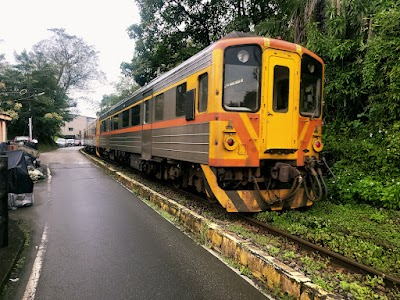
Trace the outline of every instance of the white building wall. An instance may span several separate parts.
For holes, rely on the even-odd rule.
[[[61,127],[61,135],[65,136],[66,135],[75,135],[75,137],[79,139],[82,138],[84,130],[87,126],[89,124],[93,122],[96,118],[77,115],[72,121],[68,122],[67,121],[63,127]]]

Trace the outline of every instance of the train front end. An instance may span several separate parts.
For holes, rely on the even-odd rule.
[[[206,179],[206,191],[210,199],[216,199],[230,212],[252,212],[309,206],[323,197],[326,191],[325,185],[322,177],[320,155],[323,148],[322,135],[322,104],[324,65],[320,58],[304,48],[294,44],[278,40],[256,37],[258,38],[230,39],[219,43],[213,53],[215,101],[213,109],[216,113],[210,124],[210,144],[209,165],[201,165]]]

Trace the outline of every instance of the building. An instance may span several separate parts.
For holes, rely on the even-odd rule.
[[[8,141],[7,140],[7,121],[11,121],[12,119],[11,117],[3,113],[0,113],[0,143]]]
[[[67,121],[63,127],[61,127],[61,135],[67,138],[82,139],[84,130],[87,126],[89,124],[96,120],[96,118],[84,116],[76,115],[72,121],[68,122]]]

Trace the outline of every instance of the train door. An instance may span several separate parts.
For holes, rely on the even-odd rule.
[[[152,128],[151,111],[152,99],[149,99],[142,104],[143,114],[142,113],[143,118],[142,127],[142,159],[148,160],[151,159],[152,155]]]
[[[263,106],[262,113],[265,117],[264,127],[262,141],[264,153],[292,153],[297,150],[298,140],[298,106],[295,95],[299,92],[295,89],[299,84],[299,80],[298,67],[300,59],[296,53],[290,53],[283,51],[269,49],[264,52],[263,59],[264,70],[263,93]]]

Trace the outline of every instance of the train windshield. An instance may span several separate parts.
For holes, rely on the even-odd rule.
[[[225,109],[233,111],[246,111],[253,112],[259,110],[260,96],[261,70],[261,50],[259,46],[255,45],[248,45],[244,46],[237,46],[226,48],[224,55],[224,80],[223,103]]]
[[[302,57],[301,70],[301,74],[300,97],[300,114],[307,117],[314,118],[318,118],[321,113],[322,91],[322,64],[310,56],[306,54]]]

